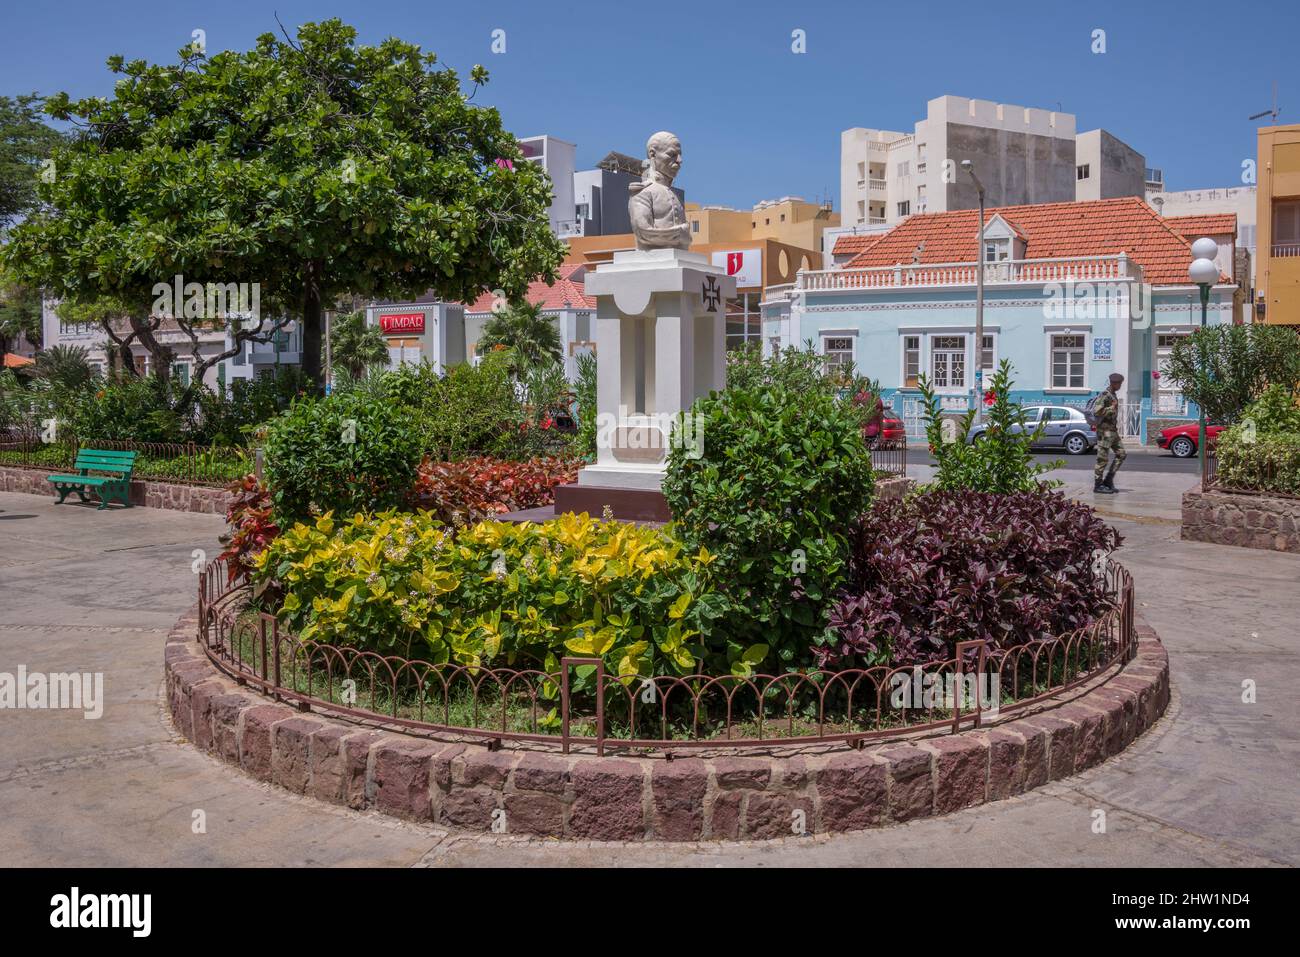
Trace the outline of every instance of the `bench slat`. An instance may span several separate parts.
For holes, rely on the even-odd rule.
[[[121,480],[115,478],[95,476],[65,475],[53,475],[48,477],[48,481],[58,484],[89,485],[100,485],[109,482],[116,482]]]

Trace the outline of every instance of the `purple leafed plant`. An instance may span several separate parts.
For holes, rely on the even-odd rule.
[[[1057,636],[1088,626],[1114,604],[1095,568],[1095,553],[1113,551],[1123,539],[1087,506],[1050,491],[1004,494],[963,491],[932,491],[900,501],[880,501],[857,524],[852,533],[848,580],[831,609],[827,634],[812,650],[820,666],[842,668],[881,663],[904,665],[951,659],[959,641],[987,638],[996,649]]]

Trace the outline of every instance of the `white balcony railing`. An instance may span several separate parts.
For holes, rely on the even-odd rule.
[[[887,190],[887,181],[884,179],[871,178],[868,182],[869,188],[873,190]]]
[[[1271,250],[1271,255],[1275,258],[1288,258],[1300,256],[1300,244],[1288,243],[1282,244],[1273,244]]]
[[[806,291],[826,291],[902,287],[975,286],[979,265],[972,262],[937,264],[903,264],[888,266],[799,272],[798,289]],[[1125,254],[1114,256],[1096,256],[1050,259],[1012,260],[984,264],[984,282],[990,284],[1120,281],[1141,281],[1141,267]]]

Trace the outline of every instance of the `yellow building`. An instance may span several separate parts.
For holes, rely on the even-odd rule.
[[[690,225],[693,245],[714,243],[747,242],[752,238],[752,218],[749,211],[719,206],[702,206],[698,203],[689,202],[685,203],[685,214]]]
[[[1258,130],[1256,266],[1257,301],[1255,318],[1271,324],[1300,325],[1300,125],[1264,127]]]
[[[691,228],[693,244],[740,243],[768,239],[805,250],[820,250],[823,230],[828,226],[840,226],[840,214],[833,212],[828,204],[812,203],[797,197],[785,197],[761,202],[748,211],[719,206],[705,206],[689,202],[685,204],[685,213]]]
[[[761,202],[754,207],[752,213],[752,239],[772,239],[785,244],[805,249],[820,250],[822,245],[822,233],[826,227],[841,225],[840,214],[833,212],[829,204],[812,203],[796,197],[784,197],[780,199]]]

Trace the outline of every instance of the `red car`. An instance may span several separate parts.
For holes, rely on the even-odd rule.
[[[906,443],[906,433],[903,421],[887,411],[877,424],[868,425],[864,431],[864,435],[869,445],[874,446],[877,442],[900,443]]]
[[[1168,428],[1161,431],[1158,443],[1160,448],[1170,451],[1175,457],[1186,458],[1196,455],[1199,435],[1199,424],[1195,422]],[[1207,440],[1211,445],[1215,443],[1219,434],[1226,427],[1218,425],[1206,425]]]

